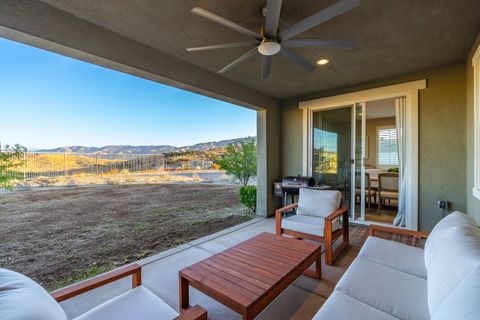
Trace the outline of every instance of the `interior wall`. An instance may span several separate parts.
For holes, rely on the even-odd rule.
[[[389,125],[395,126],[395,117],[388,118],[382,118],[366,120],[366,139],[368,142],[368,147],[367,149],[368,153],[366,161],[366,165],[370,167],[377,167],[377,127],[382,126],[391,126]]]
[[[436,206],[439,199],[450,201],[449,211],[459,210],[466,211],[466,165],[465,161],[466,153],[466,101],[465,92],[466,88],[465,63],[456,63],[432,69],[396,77],[339,89],[281,101],[282,149],[282,175],[297,175],[302,173],[302,112],[298,107],[298,102],[324,97],[422,79],[427,79],[427,89],[421,90],[419,94],[419,227],[422,230],[430,230],[443,216],[442,211]]]
[[[480,44],[480,31],[471,49],[466,62],[466,104],[467,108],[466,115],[467,145],[467,184],[466,188],[467,202],[467,210],[468,214],[473,216],[476,220],[480,224],[480,200],[479,200],[473,196],[472,191],[474,184],[474,106],[474,97],[473,90],[474,86],[473,75],[473,68],[471,62],[473,56],[477,48]]]

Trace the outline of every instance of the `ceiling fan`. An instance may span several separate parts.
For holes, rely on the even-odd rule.
[[[218,71],[218,73],[224,73],[233,67],[253,56],[258,52],[262,55],[262,60],[261,79],[267,79],[269,76],[272,58],[275,54],[279,53],[292,62],[309,71],[313,71],[316,68],[309,62],[288,48],[337,48],[350,49],[355,47],[354,41],[342,40],[298,39],[293,37],[322,23],[334,18],[355,8],[360,5],[360,0],[342,0],[331,6],[318,12],[311,16],[283,30],[278,29],[282,0],[267,0],[263,13],[265,17],[265,24],[260,33],[253,32],[253,31],[204,9],[197,7],[193,8],[190,12],[248,36],[252,38],[252,41],[244,42],[227,43],[200,47],[186,48],[187,52],[243,47],[250,47],[251,49]]]

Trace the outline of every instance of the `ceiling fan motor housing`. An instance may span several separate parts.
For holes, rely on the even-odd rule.
[[[265,39],[258,47],[258,52],[263,55],[267,56],[271,56],[277,54],[281,49],[281,45],[277,42],[273,40],[269,40]]]

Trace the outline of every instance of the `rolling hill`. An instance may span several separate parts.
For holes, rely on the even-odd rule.
[[[34,151],[39,152],[62,153],[64,152],[71,153],[95,153],[118,154],[157,154],[171,152],[194,151],[205,151],[215,149],[220,149],[225,147],[236,140],[244,140],[253,137],[246,137],[242,138],[217,141],[200,143],[189,146],[177,147],[169,145],[134,146],[126,145],[112,145],[100,147],[75,146],[61,147],[50,149],[40,149]]]

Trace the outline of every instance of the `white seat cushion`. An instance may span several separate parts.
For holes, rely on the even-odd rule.
[[[419,277],[403,272],[397,270],[358,256],[347,270],[337,285],[335,289],[373,307],[400,319],[408,320],[421,319],[430,319],[427,298],[427,281]]]
[[[341,199],[341,194],[339,191],[329,190],[323,190],[304,188],[299,189],[299,198],[297,212],[298,215],[306,215],[320,217],[325,218],[339,208]]]
[[[316,314],[312,320],[353,320],[351,319],[360,320],[396,320],[398,319],[384,312],[370,306],[339,291],[334,291]]]
[[[0,319],[5,320],[66,320],[67,318],[63,310],[60,306],[45,289],[31,279],[19,273],[6,269],[0,268]]]
[[[448,215],[437,223],[433,229],[430,233],[426,241],[425,246],[425,265],[428,271],[430,263],[438,248],[441,248],[444,244],[443,238],[446,230],[452,227],[459,226],[469,226],[478,227],[473,218],[461,212],[456,211]]]
[[[424,250],[419,248],[399,243],[400,242],[391,241],[375,237],[369,237],[362,247],[358,256],[369,259],[376,262],[401,271],[426,279],[427,277],[427,271],[424,262]]]
[[[398,192],[390,191],[381,191],[380,194],[382,197],[393,198],[398,199],[399,192],[398,194]]]
[[[480,268],[478,268],[465,278],[444,301],[436,311],[431,320],[449,320],[453,319],[472,320],[480,319]]]
[[[178,313],[162,300],[145,287],[143,286],[139,286],[98,306],[75,319],[76,320],[132,320],[136,319],[149,320],[171,320],[179,315]]]
[[[431,316],[435,314],[437,309],[441,306],[446,299],[465,278],[480,267],[480,229],[470,226],[458,226],[444,230],[443,245],[437,249],[431,260],[428,270],[428,302]]]
[[[295,215],[282,219],[281,226],[284,229],[295,231],[318,236],[323,237],[324,235],[324,227],[325,219],[318,217],[303,215]],[[332,231],[336,231],[340,228],[340,224],[338,219],[332,220]]]

